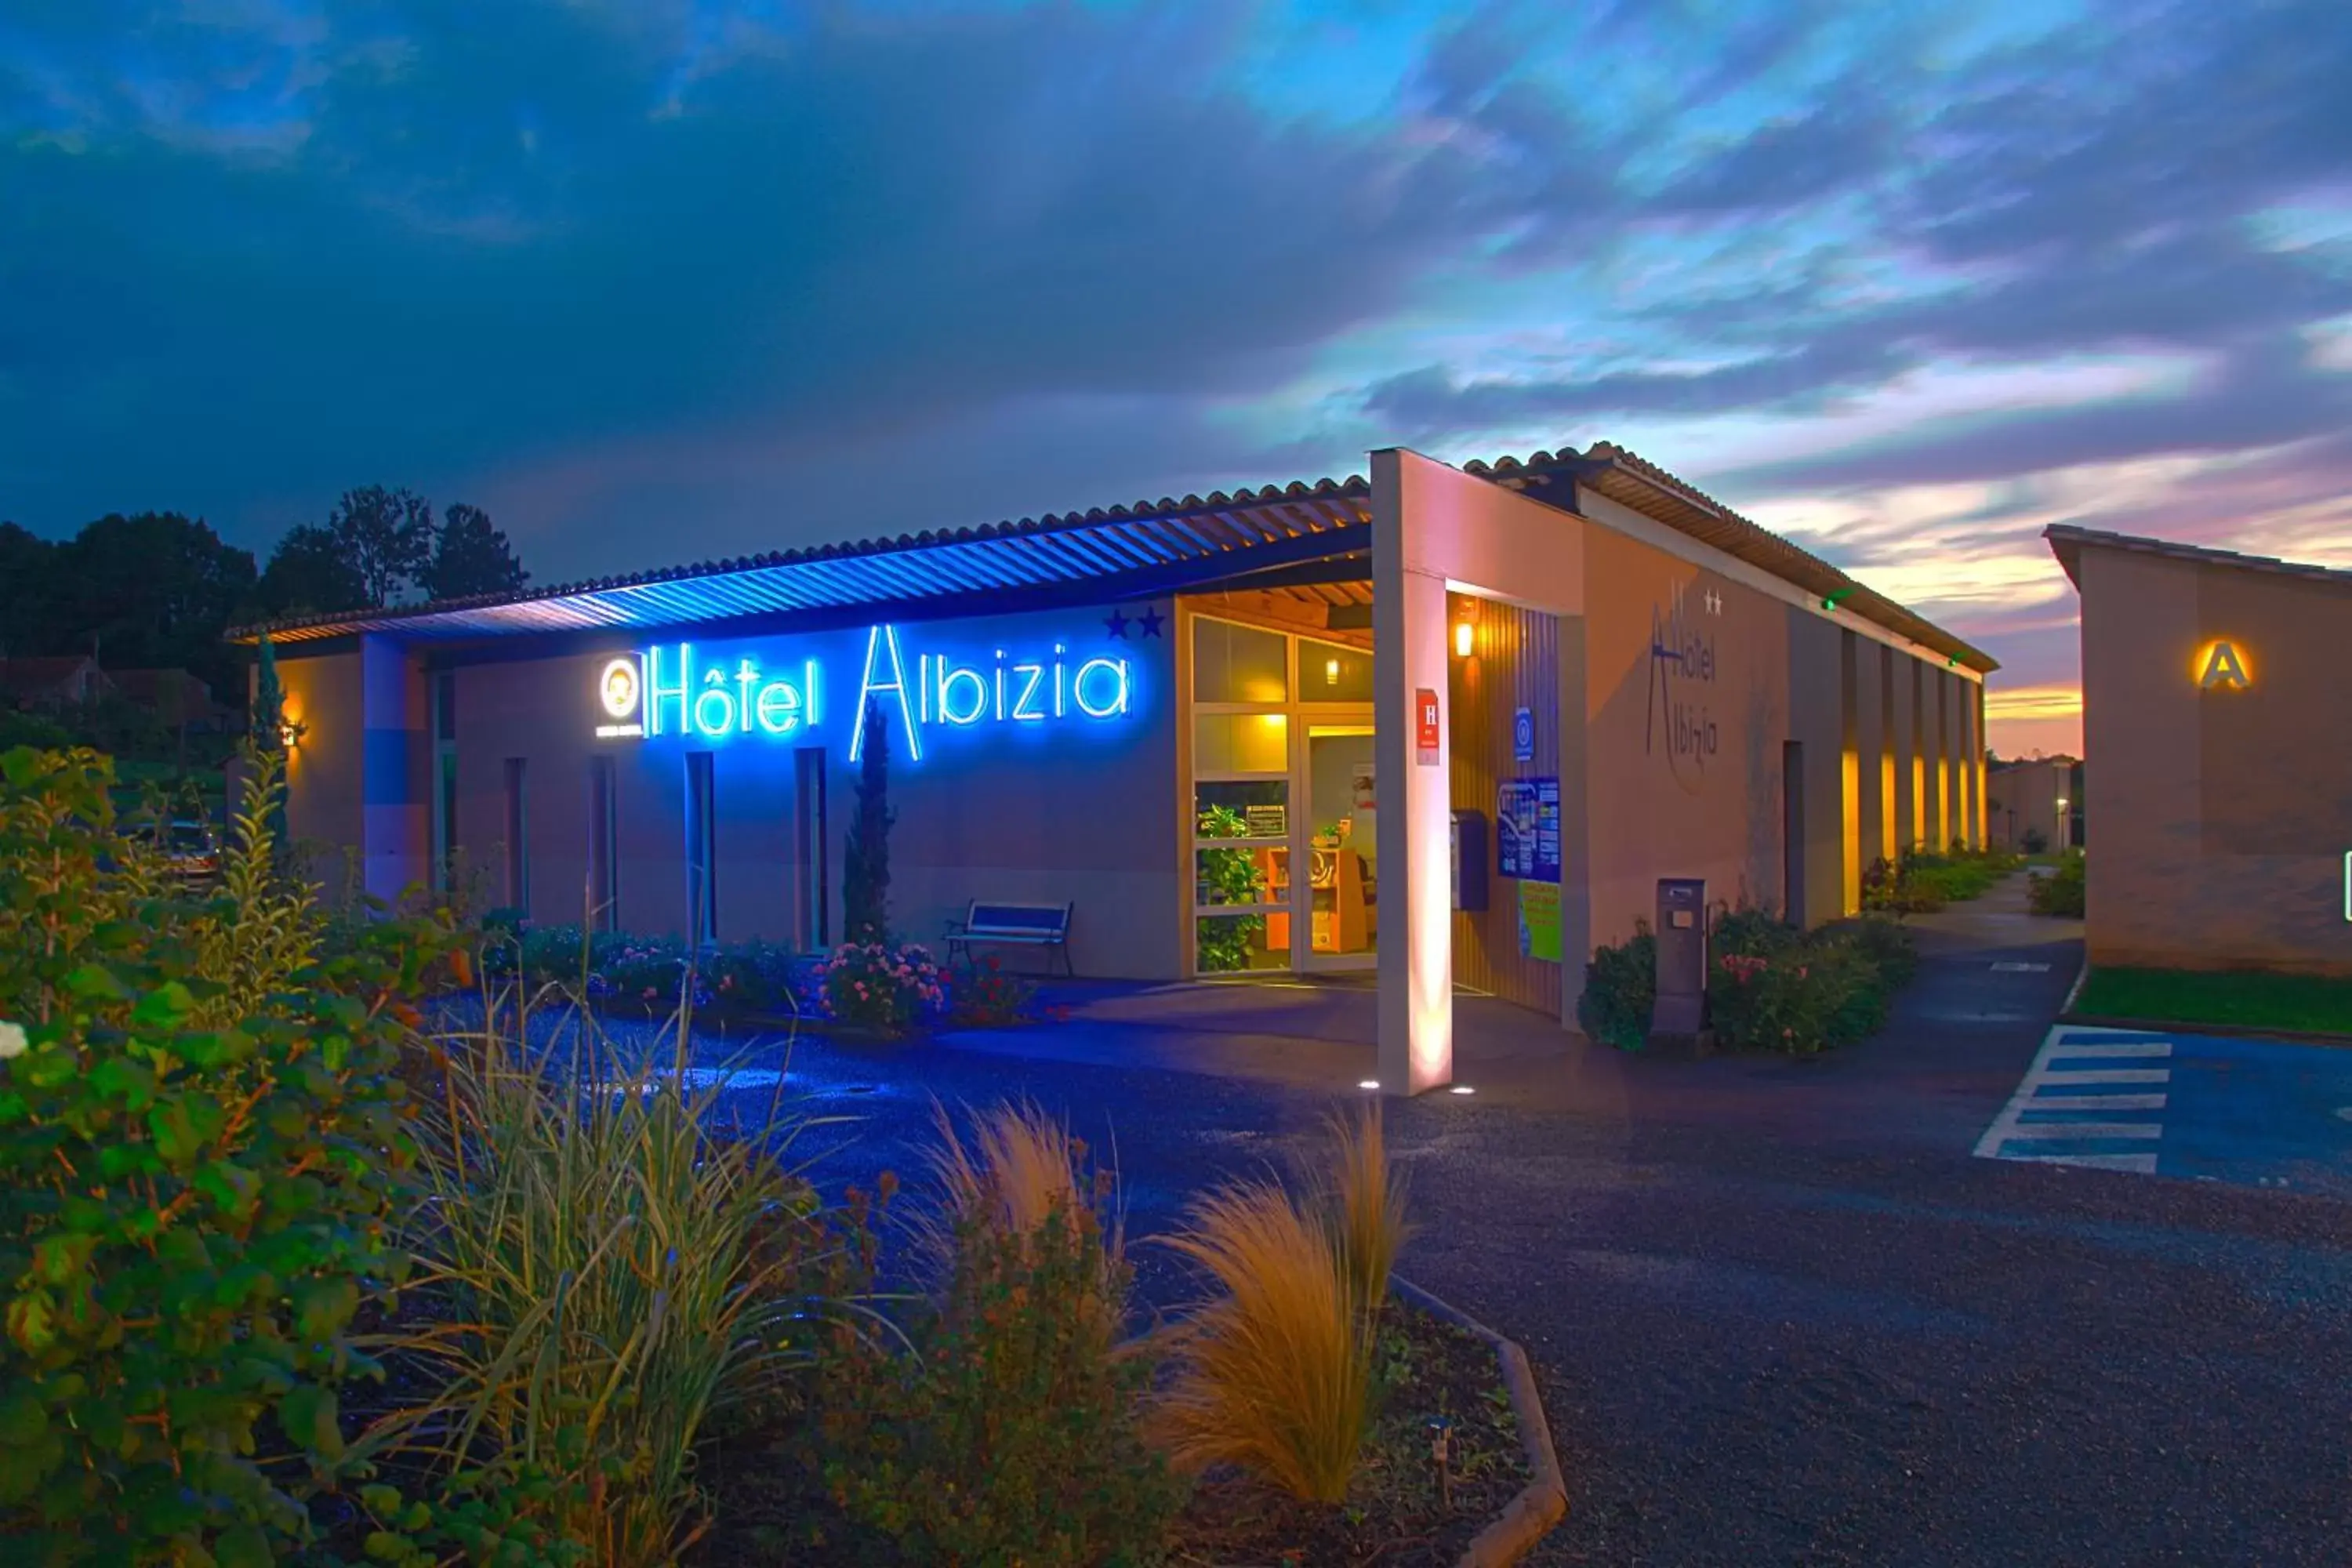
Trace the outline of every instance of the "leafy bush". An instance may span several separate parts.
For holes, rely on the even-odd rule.
[[[1303,1207],[1273,1180],[1256,1180],[1214,1191],[1193,1201],[1185,1226],[1164,1243],[1208,1272],[1219,1292],[1169,1333],[1175,1371],[1153,1408],[1155,1434],[1181,1471],[1229,1464],[1309,1501],[1337,1503],[1345,1498],[1357,1468],[1371,1411],[1376,1322],[1330,1227],[1311,1205]]]
[[[1712,952],[1769,954],[1783,951],[1802,940],[1803,931],[1768,906],[1743,901],[1738,906],[1718,905],[1710,924],[1709,948]]]
[[[1656,957],[1655,938],[1645,921],[1637,920],[1634,935],[1622,945],[1597,947],[1586,969],[1585,984],[1578,1004],[1578,1023],[1587,1038],[1630,1050],[1641,1048],[1648,1037],[1654,1009]]]
[[[1718,1041],[1733,1047],[1809,1053],[1837,1042],[1833,1029],[1859,985],[1875,985],[1876,976],[1852,949],[1834,943],[1807,943],[1770,955],[1732,952],[1716,957],[1709,978],[1709,1018]]]
[[[1803,931],[1793,926],[1733,925],[1733,941],[1720,943],[1711,961],[1708,992],[1710,1023],[1718,1040],[1728,1046],[1807,1054],[1865,1038],[1885,1026],[1894,992],[1909,980],[1917,962],[1912,934],[1895,921],[1876,914]]]
[[[462,1478],[487,1461],[520,1465],[546,1481],[547,1527],[606,1564],[668,1563],[700,1530],[708,1504],[694,1481],[694,1448],[707,1424],[731,1404],[760,1399],[808,1348],[793,1326],[810,1281],[832,1244],[810,1189],[780,1163],[794,1126],[781,1111],[780,1087],[748,1115],[721,1119],[723,1084],[688,1088],[682,1039],[666,1071],[649,1063],[614,1071],[614,1051],[588,1016],[572,1014],[569,1033],[540,1048],[528,1045],[527,1019],[495,1008],[482,1031],[447,1041],[445,1099],[419,1125],[429,1201],[418,1210],[414,1245],[436,1316],[392,1336],[390,1343],[431,1372],[435,1394],[372,1426],[362,1449],[427,1460],[438,1473]]]
[[[2048,837],[2037,827],[2030,826],[2023,830],[2020,839],[2021,847],[2027,855],[2038,855],[2046,851],[2049,846]]]
[[[2070,848],[2063,852],[2052,874],[2033,879],[2028,888],[2030,906],[2033,913],[2076,919],[2084,918],[2085,910],[2086,865],[2083,849]]]
[[[846,1322],[838,1325],[815,1404],[818,1424],[807,1453],[834,1505],[910,1563],[1097,1564],[1155,1562],[1184,1490],[1144,1441],[1137,1415],[1155,1366],[1146,1349],[1117,1342],[1129,1275],[1109,1211],[1109,1177],[1086,1175],[1084,1146],[1032,1108],[1003,1107],[982,1118],[971,1148],[943,1126],[946,1146],[936,1162],[945,1193],[940,1233],[948,1265],[940,1299],[914,1311],[911,1355],[896,1353]]]
[[[814,970],[827,1017],[887,1035],[899,1034],[913,1026],[926,1010],[938,1007],[945,997],[941,973],[927,949],[917,944],[895,948],[881,942],[844,944]]]
[[[0,758],[0,1254],[7,1333],[0,1355],[0,1529],[29,1561],[261,1564],[309,1538],[300,1491],[347,1468],[339,1391],[348,1377],[377,1371],[351,1336],[355,1316],[405,1272],[392,1230],[413,1145],[400,1113],[401,997],[413,992],[449,933],[392,924],[352,951],[322,961],[302,933],[300,900],[272,881],[275,764],[257,763],[258,791],[230,847],[226,893],[205,906],[152,897],[158,868],[116,830],[104,758],[18,750]]]
[[[1866,914],[1817,927],[1812,937],[1819,942],[1845,942],[1854,946],[1875,970],[1883,985],[1891,992],[1907,984],[1916,971],[1917,944],[1910,930],[1898,921],[1884,916]]]

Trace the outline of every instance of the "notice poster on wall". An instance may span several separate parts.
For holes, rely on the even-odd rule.
[[[1360,760],[1351,763],[1351,801],[1353,808],[1360,813],[1377,809],[1374,763],[1370,760]]]
[[[1558,881],[1520,880],[1518,886],[1517,912],[1519,952],[1523,957],[1551,963],[1561,962],[1560,889]]]
[[[1559,781],[1556,778],[1506,780],[1498,785],[1496,817],[1497,874],[1503,877],[1557,885],[1561,880],[1561,837]]]

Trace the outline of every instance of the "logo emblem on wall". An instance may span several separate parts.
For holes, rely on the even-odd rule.
[[[1712,632],[1703,632],[1686,611],[1684,585],[1676,584],[1666,605],[1654,605],[1646,705],[1645,749],[1654,756],[1663,739],[1671,773],[1688,787],[1696,788],[1707,763],[1719,751],[1719,731],[1708,703],[1717,676],[1716,643]],[[1704,596],[1709,614],[1719,614],[1722,599],[1710,587]]]
[[[1065,643],[1054,643],[1050,657],[1019,658],[998,647],[988,661],[923,650],[909,664],[898,626],[882,625],[870,627],[855,704],[849,756],[854,763],[862,755],[868,700],[877,703],[886,722],[895,716],[903,731],[908,760],[921,760],[923,731],[938,726],[961,730],[985,725],[1043,725],[1064,720],[1110,721],[1129,713],[1133,697],[1132,666],[1126,658],[1093,658],[1071,666]],[[741,656],[734,665],[698,663],[693,644],[684,642],[609,660],[599,677],[599,700],[607,721],[595,728],[599,738],[656,738],[670,734],[709,741],[754,733],[782,739],[819,728],[825,710],[824,665],[811,658],[782,676],[772,675],[754,657]]]

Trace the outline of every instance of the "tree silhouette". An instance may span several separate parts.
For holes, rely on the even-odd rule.
[[[260,577],[256,592],[261,618],[279,618],[315,614],[330,614],[365,607],[369,602],[369,588],[333,532],[320,525],[300,524],[290,530],[280,541]]]
[[[365,607],[383,608],[417,580],[427,565],[434,544],[434,519],[429,502],[405,489],[388,489],[379,484],[346,491],[325,526],[366,588]]]
[[[473,595],[512,593],[523,587],[530,575],[514,554],[505,533],[494,527],[487,511],[465,503],[453,503],[445,510],[433,556],[417,579],[427,598],[436,601]]]

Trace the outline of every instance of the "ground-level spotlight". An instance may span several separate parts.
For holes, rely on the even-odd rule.
[[[1366,1079],[1360,1081],[1357,1087],[1360,1089],[1367,1090],[1378,1090],[1381,1083],[1376,1079]]]
[[[1470,1095],[1475,1093],[1475,1087],[1467,1085],[1457,1084],[1450,1087],[1450,1092],[1456,1095]]]

